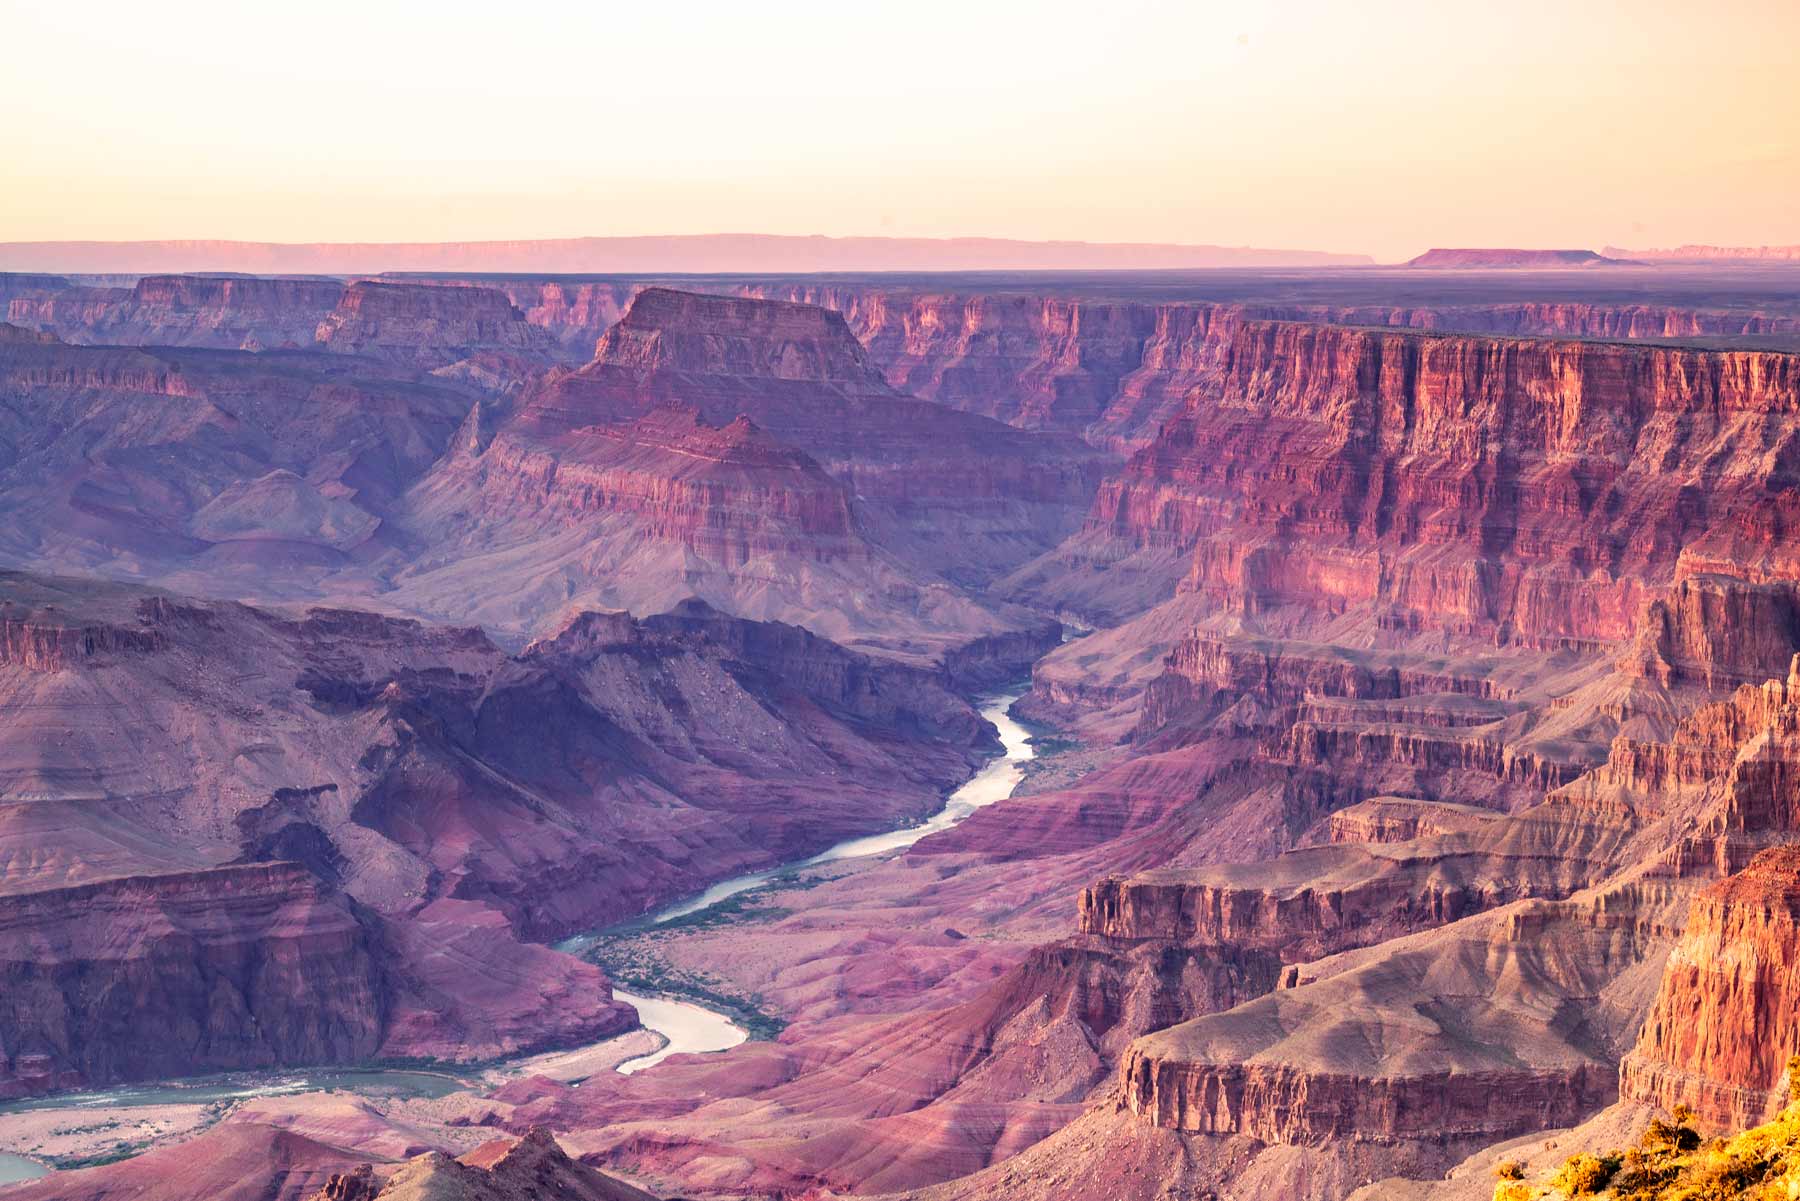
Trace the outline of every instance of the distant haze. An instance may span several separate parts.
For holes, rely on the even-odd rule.
[[[1420,0],[1287,0],[1274,4],[961,0],[492,6],[453,0],[433,7],[327,0],[300,7],[189,0],[166,4],[0,0],[10,110],[0,129],[0,241],[201,239],[285,242],[452,242],[755,231],[761,233],[1292,248],[1371,254],[1392,263],[1436,247],[1764,246],[1800,243],[1800,91],[1792,74],[1800,7],[1791,0],[1525,0],[1507,5]]]
[[[214,241],[74,242],[0,243],[0,270],[80,273],[214,271],[293,274],[345,274],[408,270],[543,273],[919,271],[1016,270],[1098,270],[1235,267],[1291,267],[1367,265],[1365,256],[1202,246],[1015,241],[992,239],[807,238],[758,235],[698,235],[685,237],[600,238],[454,243],[337,243],[293,244]]]

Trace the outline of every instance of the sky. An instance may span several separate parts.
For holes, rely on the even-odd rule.
[[[308,4],[0,0],[0,44],[9,110],[0,127],[0,239],[461,240],[732,232],[1177,242],[1363,252],[1391,262],[1433,246],[1631,246],[1800,244],[1800,0],[1473,0],[1225,3],[813,0],[484,3],[311,0]]]

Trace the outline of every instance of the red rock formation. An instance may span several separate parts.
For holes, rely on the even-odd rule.
[[[1356,1075],[1337,1076],[1298,1068],[1231,1065],[1209,1068],[1141,1057],[1126,1060],[1127,1103],[1137,1115],[1166,1128],[1210,1134],[1242,1134],[1271,1144],[1312,1145],[1361,1138],[1447,1142],[1473,1139],[1491,1141],[1536,1129],[1571,1125],[1606,1103],[1613,1093],[1611,1074],[1603,1064],[1582,1065],[1567,1073],[1493,1071],[1425,1073],[1396,1080],[1369,1080]]]
[[[633,282],[484,277],[482,284],[503,292],[529,323],[545,330],[561,349],[585,360],[602,333],[622,318],[633,297],[643,285]]]
[[[0,894],[0,988],[7,1000],[0,1022],[0,1096],[15,1096],[86,1084],[301,1063],[353,1061],[371,1056],[380,1044],[384,1007],[379,936],[364,927],[347,905],[297,864],[273,863],[177,874],[139,876],[77,886]]]
[[[1237,301],[1123,301],[1085,294],[1078,285],[1045,292],[949,293],[881,284],[768,284],[737,285],[748,294],[818,304],[841,312],[889,382],[904,391],[1025,427],[1080,432],[1099,445],[1133,449],[1151,440],[1162,422],[1178,414],[1190,390],[1218,387],[1232,340],[1246,322],[1276,320],[1492,334],[1613,339],[1725,338],[1764,337],[1791,343],[1800,337],[1800,314],[1707,308],[1673,301],[1636,303],[1519,299],[1497,289],[1496,298],[1478,303],[1461,298],[1405,303],[1280,300],[1262,297]]]
[[[1800,1011],[1800,846],[1784,845],[1760,852],[1743,870],[1701,891],[1694,899],[1685,932],[1667,961],[1657,998],[1637,1044],[1619,1068],[1622,1095],[1666,1110],[1685,1103],[1710,1126],[1735,1129],[1765,1121],[1786,1103],[1786,1067],[1800,1047],[1793,1016]]]
[[[1200,395],[1101,492],[1087,531],[1020,591],[1048,599],[1081,589],[1081,554],[1106,567],[1126,548],[1179,553],[1189,566],[1182,587],[1248,616],[1291,605],[1325,616],[1361,609],[1397,632],[1427,629],[1525,646],[1596,648],[1627,635],[1643,603],[1686,572],[1720,563],[1749,578],[1792,577],[1800,568],[1786,550],[1792,464],[1751,448],[1783,444],[1800,402],[1800,358],[1790,355],[1412,335],[1284,324],[1250,324],[1237,333],[1219,392]]]
[[[311,346],[318,323],[338,304],[345,290],[337,281],[264,279],[249,277],[147,276],[139,280],[114,313],[84,329],[82,341],[145,345],[200,346],[253,350]]]
[[[1570,804],[1544,804],[1510,818],[1472,808],[1395,798],[1363,803],[1331,816],[1332,844],[1294,850],[1268,861],[1197,868],[1169,868],[1104,878],[1081,892],[1079,918],[1082,933],[1127,943],[1149,940],[1193,945],[1261,948],[1290,962],[1311,959],[1442,925],[1522,898],[1563,898],[1632,863],[1640,826],[1629,818]],[[1364,833],[1378,836],[1352,843],[1349,836]]]
[[[1800,602],[1793,582],[1755,583],[1723,576],[1692,576],[1679,580],[1667,594],[1652,601],[1639,623],[1637,636],[1620,664],[1624,669],[1669,687],[1695,685],[1714,692],[1783,675],[1793,654],[1800,649]]]
[[[401,1164],[381,1181],[368,1164],[354,1172],[335,1175],[309,1201],[563,1201],[656,1201],[651,1195],[569,1158],[546,1128],[534,1127],[519,1139],[495,1139],[457,1159],[435,1151]]]
[[[593,364],[553,380],[525,400],[521,420],[538,432],[630,418],[670,400],[696,407],[710,423],[722,424],[744,414],[782,441],[804,450],[867,499],[922,527],[931,511],[953,503],[999,511],[1004,501],[1057,507],[1077,502],[1099,471],[1099,459],[1068,439],[1033,439],[996,423],[953,412],[900,395],[882,380],[840,316],[820,308],[649,289],[637,296],[624,318],[601,339]],[[1013,537],[1055,538],[1065,531],[1058,516],[1047,527],[1027,527]]]
[[[1328,839],[1333,844],[1378,844],[1407,842],[1415,839],[1476,830],[1500,819],[1498,814],[1476,807],[1398,797],[1377,797],[1333,813],[1328,820]]]
[[[6,316],[8,320],[23,326],[56,334],[66,340],[74,342],[87,341],[85,331],[115,323],[123,306],[129,302],[130,288],[81,285],[66,280],[45,286],[19,289],[7,299]],[[39,277],[58,281],[61,277]]]
[[[866,285],[747,285],[751,294],[822,305],[841,313],[892,386],[919,396],[1025,428],[1084,433],[1101,445],[1144,439],[1179,406],[1183,394],[1214,374],[1242,311],[1227,305],[1139,304],[1047,296],[924,293]]]
[[[0,666],[17,666],[33,672],[54,672],[66,669],[73,663],[97,657],[154,653],[166,644],[157,630],[108,625],[63,625],[38,613],[13,616],[14,605],[0,601]]]
[[[903,396],[883,382],[839,314],[819,308],[652,289],[639,293],[624,318],[600,340],[594,361],[576,373],[552,378],[525,398],[518,424],[543,438],[584,425],[629,420],[670,401],[697,408],[708,424],[720,425],[744,414],[779,440],[805,451],[864,500],[872,533],[907,558],[941,562],[953,574],[984,581],[1022,560],[1025,548],[1051,545],[1075,527],[1071,509],[1084,505],[1102,467],[1097,455],[1069,438],[1032,438],[1006,426]],[[963,535],[947,546],[945,529],[957,529]]]
[[[771,439],[743,416],[720,429],[703,424],[694,411],[671,407],[657,410],[627,425],[586,427],[551,444],[502,431],[469,467],[480,476],[479,504],[492,508],[496,519],[546,509],[562,521],[598,521],[629,514],[641,537],[680,544],[730,569],[763,555],[790,555],[822,559],[867,559],[872,553],[857,527],[848,490],[804,454]],[[466,507],[472,502],[459,492],[454,503]],[[444,486],[434,479],[426,489]]]
[[[50,276],[12,290],[8,303],[21,319],[75,343],[204,347],[253,350],[312,346],[317,325],[338,304],[345,287],[336,281],[222,276],[159,275],[142,277],[132,288],[85,288]]]
[[[1228,1012],[1203,1018],[1136,1040],[1121,1066],[1119,1104],[1144,1121],[1169,1128],[1306,1146],[1341,1140],[1431,1144],[1449,1151],[1577,1120],[1613,1099],[1616,1082],[1611,1064],[1594,1053],[1595,1039],[1616,1036],[1620,1014],[1607,1013],[1596,1031],[1559,1031],[1553,1015],[1562,1005],[1593,1005],[1617,974],[1653,953],[1660,935],[1632,911],[1645,905],[1615,898],[1612,904],[1534,902],[1423,934],[1306,970],[1286,988]]]
[[[499,291],[476,287],[442,287],[363,280],[350,283],[333,309],[318,322],[314,341],[333,353],[360,354],[426,366],[438,366],[490,349],[529,353],[548,351],[550,342]]]

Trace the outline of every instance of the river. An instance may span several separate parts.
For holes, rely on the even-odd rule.
[[[34,1160],[8,1152],[0,1152],[0,1187],[26,1180],[35,1179],[49,1173],[50,1169]]]
[[[921,824],[843,841],[809,858],[720,882],[694,897],[664,909],[654,916],[651,922],[659,924],[704,911],[729,898],[767,883],[786,872],[841,860],[882,854],[911,846],[924,837],[956,825],[978,809],[1009,797],[1023,777],[1023,763],[1034,757],[1029,734],[1010,716],[1009,709],[1021,694],[1013,693],[985,699],[980,713],[997,728],[1004,749],[1002,755],[992,760],[953,793],[939,812]]]
[[[832,862],[888,853],[908,847],[927,836],[954,826],[979,809],[1009,797],[1024,776],[1023,764],[1034,756],[1030,735],[1008,712],[1020,693],[1006,693],[982,699],[980,712],[997,730],[1004,750],[949,796],[943,808],[923,823],[891,831],[844,840],[811,857],[721,881],[699,894],[654,913],[647,924],[656,925],[700,913],[730,898],[766,884],[789,872]],[[615,990],[615,995],[637,1007],[642,1025],[669,1040],[657,1053],[621,1063],[617,1070],[628,1074],[654,1065],[672,1054],[720,1051],[745,1041],[748,1033],[719,1012],[672,996],[642,997]],[[573,954],[595,943],[600,933],[578,935],[556,945]]]
[[[211,1077],[131,1085],[90,1093],[55,1095],[0,1104],[0,1113],[32,1109],[107,1109],[173,1103],[205,1103],[333,1089],[424,1097],[438,1097],[474,1085],[473,1074],[387,1069],[322,1069],[314,1071],[232,1073]],[[652,915],[649,924],[659,924],[700,912],[797,869],[904,849],[927,835],[952,827],[981,808],[1009,797],[1024,775],[1023,764],[1034,756],[1029,734],[1007,712],[1020,694],[1010,693],[982,699],[980,712],[997,728],[1004,750],[949,796],[943,808],[922,824],[847,840],[805,859],[726,880]],[[638,995],[617,989],[613,995],[637,1008],[642,1025],[668,1040],[657,1052],[620,1062],[616,1070],[627,1075],[645,1069],[672,1055],[721,1051],[745,1042],[748,1033],[720,1012],[675,997]],[[32,1160],[0,1150],[0,1185],[45,1174],[46,1168]],[[557,944],[558,949],[576,953],[597,940],[599,934],[584,934]]]

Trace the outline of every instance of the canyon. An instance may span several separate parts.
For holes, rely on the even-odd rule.
[[[1,1189],[9,1199],[229,1195],[353,1201],[433,1195],[511,1197],[538,1175],[569,1196],[1020,1198],[1489,1197],[1498,1157],[1601,1142],[1679,1106],[1708,1134],[1780,1113],[1800,986],[1800,557],[1800,293],[1782,266],[1501,264],[1457,251],[1442,271],[1286,267],[1207,274],[588,277],[473,272],[333,278],[0,276],[0,493],[11,515],[0,549],[0,1121],[64,1092],[205,1073],[397,1062],[450,1074],[441,1097],[277,1088],[129,1146],[130,1157]],[[752,1033],[728,1050],[663,1056],[615,990],[706,1005]],[[953,790],[998,762],[1010,793],[936,822]],[[1013,764],[980,706],[1008,687],[1007,745]],[[900,831],[867,854],[817,856],[842,841]]]

